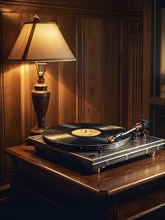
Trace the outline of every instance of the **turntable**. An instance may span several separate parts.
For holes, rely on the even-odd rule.
[[[105,168],[110,166],[116,164],[130,160],[130,159],[139,158],[142,156],[154,156],[157,151],[164,148],[165,144],[165,140],[164,139],[147,135],[146,132],[149,127],[149,121],[145,120],[141,120],[141,122],[137,123],[133,128],[127,131],[122,127],[110,125],[98,124],[90,123],[70,124],[58,125],[47,129],[40,135],[31,136],[27,138],[27,143],[33,144],[37,152],[41,152],[45,154],[52,151],[55,156],[62,158],[62,160],[72,161],[76,164],[78,164],[88,169],[93,172],[99,172]]]

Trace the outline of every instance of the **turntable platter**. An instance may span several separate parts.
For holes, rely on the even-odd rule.
[[[43,139],[46,143],[56,147],[66,148],[64,149],[68,150],[72,150],[76,151],[83,150],[94,150],[103,149],[110,145],[109,140],[108,142],[107,137],[118,134],[125,131],[126,130],[122,127],[115,126],[111,125],[100,124],[90,123],[81,123],[77,124],[70,124],[58,125],[44,130],[42,135]]]

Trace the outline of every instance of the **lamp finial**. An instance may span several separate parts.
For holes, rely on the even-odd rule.
[[[39,22],[40,20],[39,16],[38,15],[34,15],[33,18],[34,18],[33,22]]]

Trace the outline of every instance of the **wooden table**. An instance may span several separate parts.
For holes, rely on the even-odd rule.
[[[146,157],[142,159],[135,160],[129,163],[125,163],[120,166],[114,166],[100,173],[89,173],[79,167],[75,164],[61,164],[54,159],[36,155],[34,147],[30,145],[21,145],[19,146],[10,147],[4,151],[11,156],[13,164],[15,176],[13,180],[13,186],[18,189],[22,189],[27,192],[36,195],[49,203],[53,204],[65,211],[74,219],[97,219],[101,220],[106,219],[136,219],[141,216],[142,217],[149,216],[151,213],[153,216],[156,210],[161,210],[165,208],[165,149],[157,151],[155,157]]]

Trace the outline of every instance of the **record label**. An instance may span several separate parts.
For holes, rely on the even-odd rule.
[[[71,132],[73,135],[80,137],[92,137],[97,136],[101,134],[101,131],[100,131],[96,129],[82,128],[80,129],[76,129]]]

